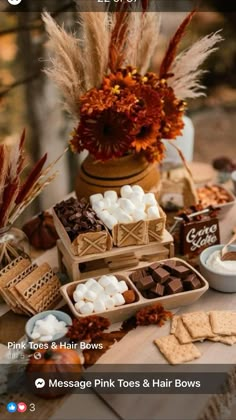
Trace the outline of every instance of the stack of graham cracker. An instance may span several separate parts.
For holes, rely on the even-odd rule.
[[[39,266],[36,264],[31,264],[30,260],[25,258],[19,257],[11,262],[7,267],[0,271],[0,294],[13,311],[18,314],[33,315],[42,311],[53,308],[60,299],[60,284],[59,280],[52,270],[49,264],[45,263]]]
[[[216,342],[220,342],[225,344],[232,345],[236,342],[236,312],[228,311],[213,311],[209,312],[200,312],[186,313],[180,316],[173,316],[170,335],[156,339],[154,342],[170,364],[179,364],[191,361],[201,356],[199,349],[192,342],[208,340]]]

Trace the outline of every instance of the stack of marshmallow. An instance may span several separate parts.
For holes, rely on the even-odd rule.
[[[90,202],[93,209],[102,222],[111,230],[116,225],[119,223],[129,223],[138,222],[142,220],[151,220],[159,218],[160,216],[158,205],[154,193],[144,193],[143,189],[138,185],[131,186],[129,185],[124,185],[120,190],[120,194],[121,198],[120,199],[115,191],[105,191],[104,196],[101,194],[95,194],[90,197]]]
[[[55,336],[58,335],[62,337],[67,334],[68,329],[65,322],[63,321],[59,321],[54,315],[50,314],[43,319],[41,319],[36,321],[32,332],[31,337],[33,340],[37,340],[45,342],[50,341],[52,341]]]
[[[117,306],[125,305],[125,300],[122,294],[123,293],[128,290],[128,286],[124,280],[119,281],[114,275],[104,275],[97,281],[91,278],[82,284],[78,284],[73,294],[73,298],[75,302],[75,309],[80,313],[84,315],[89,315],[93,313],[103,312],[107,310],[112,309]]]

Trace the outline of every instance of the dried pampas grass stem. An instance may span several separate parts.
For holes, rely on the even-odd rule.
[[[222,41],[223,39],[218,30],[218,32],[208,35],[196,42],[189,48],[178,55],[172,65],[171,72],[174,76],[169,79],[169,85],[174,89],[176,96],[182,99],[195,98],[204,95],[204,86],[198,82],[205,70],[198,69],[213,51],[217,50],[216,44]]]

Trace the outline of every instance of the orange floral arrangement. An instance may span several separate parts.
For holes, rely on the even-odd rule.
[[[193,46],[177,55],[177,48],[195,12],[187,15],[171,40],[161,64],[158,75],[148,71],[151,60],[157,48],[160,23],[160,13],[152,9],[151,2],[141,0],[138,6],[125,1],[116,6],[116,12],[111,12],[106,8],[102,11],[80,12],[81,38],[69,34],[62,28],[46,13],[42,16],[57,59],[51,59],[52,67],[45,71],[58,83],[63,92],[70,111],[76,116],[78,123],[70,141],[71,149],[77,153],[87,149],[95,159],[103,161],[123,156],[129,153],[142,153],[148,161],[162,161],[165,148],[162,139],[172,140],[181,134],[184,126],[183,117],[186,106],[185,98],[201,96],[203,87],[198,83],[202,71],[198,68],[213,50],[216,43],[222,39],[219,33],[209,35],[196,42]],[[80,7],[80,0],[76,1]]]

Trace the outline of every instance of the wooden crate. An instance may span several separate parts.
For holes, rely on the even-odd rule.
[[[134,267],[140,267],[150,262],[154,262],[163,259],[169,258],[174,256],[174,252],[173,237],[165,229],[163,236],[162,241],[158,242],[152,242],[145,245],[128,246],[123,248],[113,248],[109,251],[104,252],[103,254],[99,253],[91,255],[77,256],[73,255],[69,247],[66,247],[64,243],[60,240],[57,243],[59,265],[60,271],[67,273],[71,280],[75,281],[79,279],[87,278],[93,276],[97,276],[111,272],[116,272],[123,269],[124,270]]]
[[[76,239],[72,243],[63,225],[54,210],[52,210],[52,213],[56,230],[58,234],[62,241],[74,256],[81,256],[102,253],[112,248],[112,239],[107,229],[100,232],[90,232],[78,235]]]

